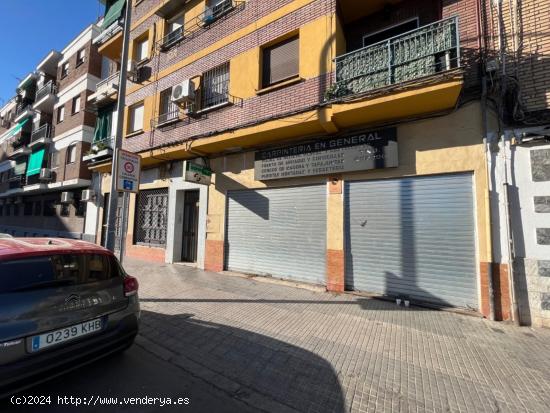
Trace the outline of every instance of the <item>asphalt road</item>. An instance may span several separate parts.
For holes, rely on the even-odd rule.
[[[254,410],[199,379],[189,375],[183,370],[149,353],[135,345],[123,354],[110,356],[47,382],[40,384],[17,395],[21,403],[23,397],[34,396],[34,400],[45,402],[50,395],[50,404],[13,406],[9,399],[0,401],[0,412],[76,412],[80,413],[107,412],[234,412],[250,412]],[[148,404],[125,404],[125,398],[140,398],[140,403],[145,402],[145,397],[158,398],[156,405]],[[58,396],[69,399],[73,395],[73,404],[58,404]],[[178,405],[167,405],[166,398],[182,403]],[[96,402],[95,406],[84,405],[84,399]],[[111,405],[100,405],[100,400],[110,399]],[[78,397],[83,404],[75,405]],[[161,406],[161,398],[166,404]],[[189,398],[186,405],[184,398]]]

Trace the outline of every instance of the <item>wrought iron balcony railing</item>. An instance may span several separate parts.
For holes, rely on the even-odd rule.
[[[176,122],[180,120],[180,111],[177,106],[172,104],[168,111],[159,115],[159,116],[153,119],[151,123],[153,128],[159,127],[165,125]]]
[[[31,143],[33,143],[40,140],[41,139],[47,139],[51,137],[51,124],[45,124],[40,127],[31,133]]]
[[[235,5],[233,0],[224,0],[212,6],[207,6],[204,12],[203,17],[204,24],[209,24],[216,20],[233,9]]]
[[[16,106],[16,113],[15,111],[16,117],[22,114],[28,110],[32,110],[32,102],[25,100],[21,102]]]
[[[330,99],[350,95],[363,93],[373,90],[403,83],[459,67],[460,63],[460,45],[458,25],[458,17],[439,21],[409,32],[340,56],[335,59],[336,71],[335,83],[330,90],[327,97]]]
[[[53,95],[57,93],[57,86],[53,80],[51,80],[48,82],[37,91],[36,96],[36,100],[37,102],[41,100],[44,97],[51,94]]]

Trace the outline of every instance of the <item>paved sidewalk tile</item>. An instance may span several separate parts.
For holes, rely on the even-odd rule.
[[[184,266],[147,263],[128,259],[124,265],[128,272],[139,279],[142,305],[142,346],[262,411],[340,412],[550,412],[550,330],[516,327],[452,313],[413,307],[406,309],[387,302],[344,294],[339,295],[260,282],[250,279],[205,272]]]

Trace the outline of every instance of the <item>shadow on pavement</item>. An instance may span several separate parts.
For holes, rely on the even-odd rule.
[[[233,392],[236,397],[246,402],[252,392],[259,393],[266,404],[254,406],[266,411],[277,411],[277,404],[304,412],[345,412],[344,395],[337,375],[330,363],[312,352],[257,333],[193,318],[191,314],[178,314],[170,315],[147,311],[142,311],[142,334],[157,345],[166,348],[180,357],[187,358],[198,365],[198,372],[192,372],[200,377],[209,377],[217,373],[235,384]]]

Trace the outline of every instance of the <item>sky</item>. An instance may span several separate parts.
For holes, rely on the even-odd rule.
[[[104,6],[97,0],[0,0],[0,25],[3,35],[0,44],[0,107],[8,100],[15,95],[15,91],[18,81],[34,70],[40,61],[53,49],[60,51],[84,29],[89,25],[96,22],[98,18],[103,12]]]

